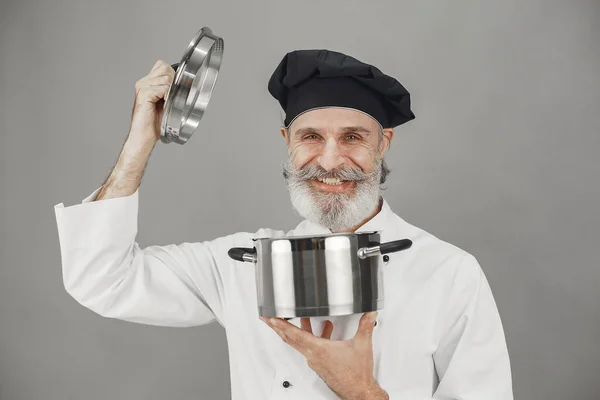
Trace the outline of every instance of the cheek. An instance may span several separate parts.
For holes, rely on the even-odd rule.
[[[312,161],[318,154],[318,146],[303,145],[299,145],[292,148],[291,154],[291,158],[293,163],[296,168],[300,168]]]
[[[361,168],[363,171],[368,172],[372,171],[374,169],[376,156],[375,152],[371,149],[363,147],[358,147],[350,150],[347,153],[348,158],[357,166]]]

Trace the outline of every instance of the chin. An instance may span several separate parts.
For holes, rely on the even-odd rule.
[[[379,177],[373,176],[366,180],[360,181],[338,181],[333,184],[315,179],[309,179],[305,180],[295,179],[288,180],[288,189],[293,207],[301,217],[334,231],[341,231],[350,229],[360,225],[371,216],[378,206],[380,198]]]
[[[342,231],[355,227],[369,217],[377,206],[379,201],[378,194],[369,196],[369,200],[351,193],[329,193],[315,192],[311,190],[303,193],[292,193],[291,199],[295,210],[302,217],[312,222],[325,227],[333,231]]]

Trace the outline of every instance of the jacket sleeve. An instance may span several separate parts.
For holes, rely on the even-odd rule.
[[[433,395],[434,400],[450,399],[465,400],[513,400],[513,395],[510,362],[502,324],[497,307],[487,280],[476,259],[471,254],[466,254],[455,271],[446,308],[440,319],[440,338],[438,347],[434,354],[434,361],[439,380],[439,385]]]
[[[94,201],[100,187],[80,203],[66,208],[62,203],[54,206],[57,223],[62,265],[63,280],[66,291],[80,304],[104,317],[151,325],[182,327],[206,324],[215,320],[222,324],[225,297],[222,270],[216,261],[222,251],[225,255],[230,244],[245,235],[240,233],[206,242],[174,245],[140,247],[136,241],[138,218],[138,191],[129,196]]]

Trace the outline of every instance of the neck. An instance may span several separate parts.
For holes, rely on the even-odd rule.
[[[338,231],[332,231],[332,233],[350,233],[354,232],[376,216],[381,210],[383,205],[383,198],[380,197],[378,204],[374,211],[366,218],[358,224],[356,226]]]

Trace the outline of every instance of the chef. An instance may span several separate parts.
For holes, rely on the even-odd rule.
[[[285,120],[280,132],[289,155],[283,171],[293,208],[305,219],[290,231],[266,228],[195,242],[141,247],[137,242],[139,187],[146,163],[160,135],[159,125],[162,102],[174,77],[174,70],[160,59],[146,76],[138,80],[129,134],[114,168],[107,180],[80,203],[66,207],[62,203],[55,205],[65,289],[76,301],[101,316],[150,325],[178,327],[198,326],[216,321],[225,328],[229,349],[232,399],[277,399],[412,400],[421,399],[504,400],[513,398],[510,363],[501,320],[487,280],[475,256],[407,222],[394,212],[379,190],[389,173],[384,160],[396,127],[413,119],[409,92],[398,81],[377,68],[342,53],[325,50],[297,50],[285,55],[268,81],[268,90],[285,111]],[[331,317],[292,319],[262,319],[258,317],[254,269],[230,258],[227,251],[233,247],[252,247],[252,238],[380,230],[382,242],[411,238],[412,248],[383,258],[385,307],[377,312]]]

